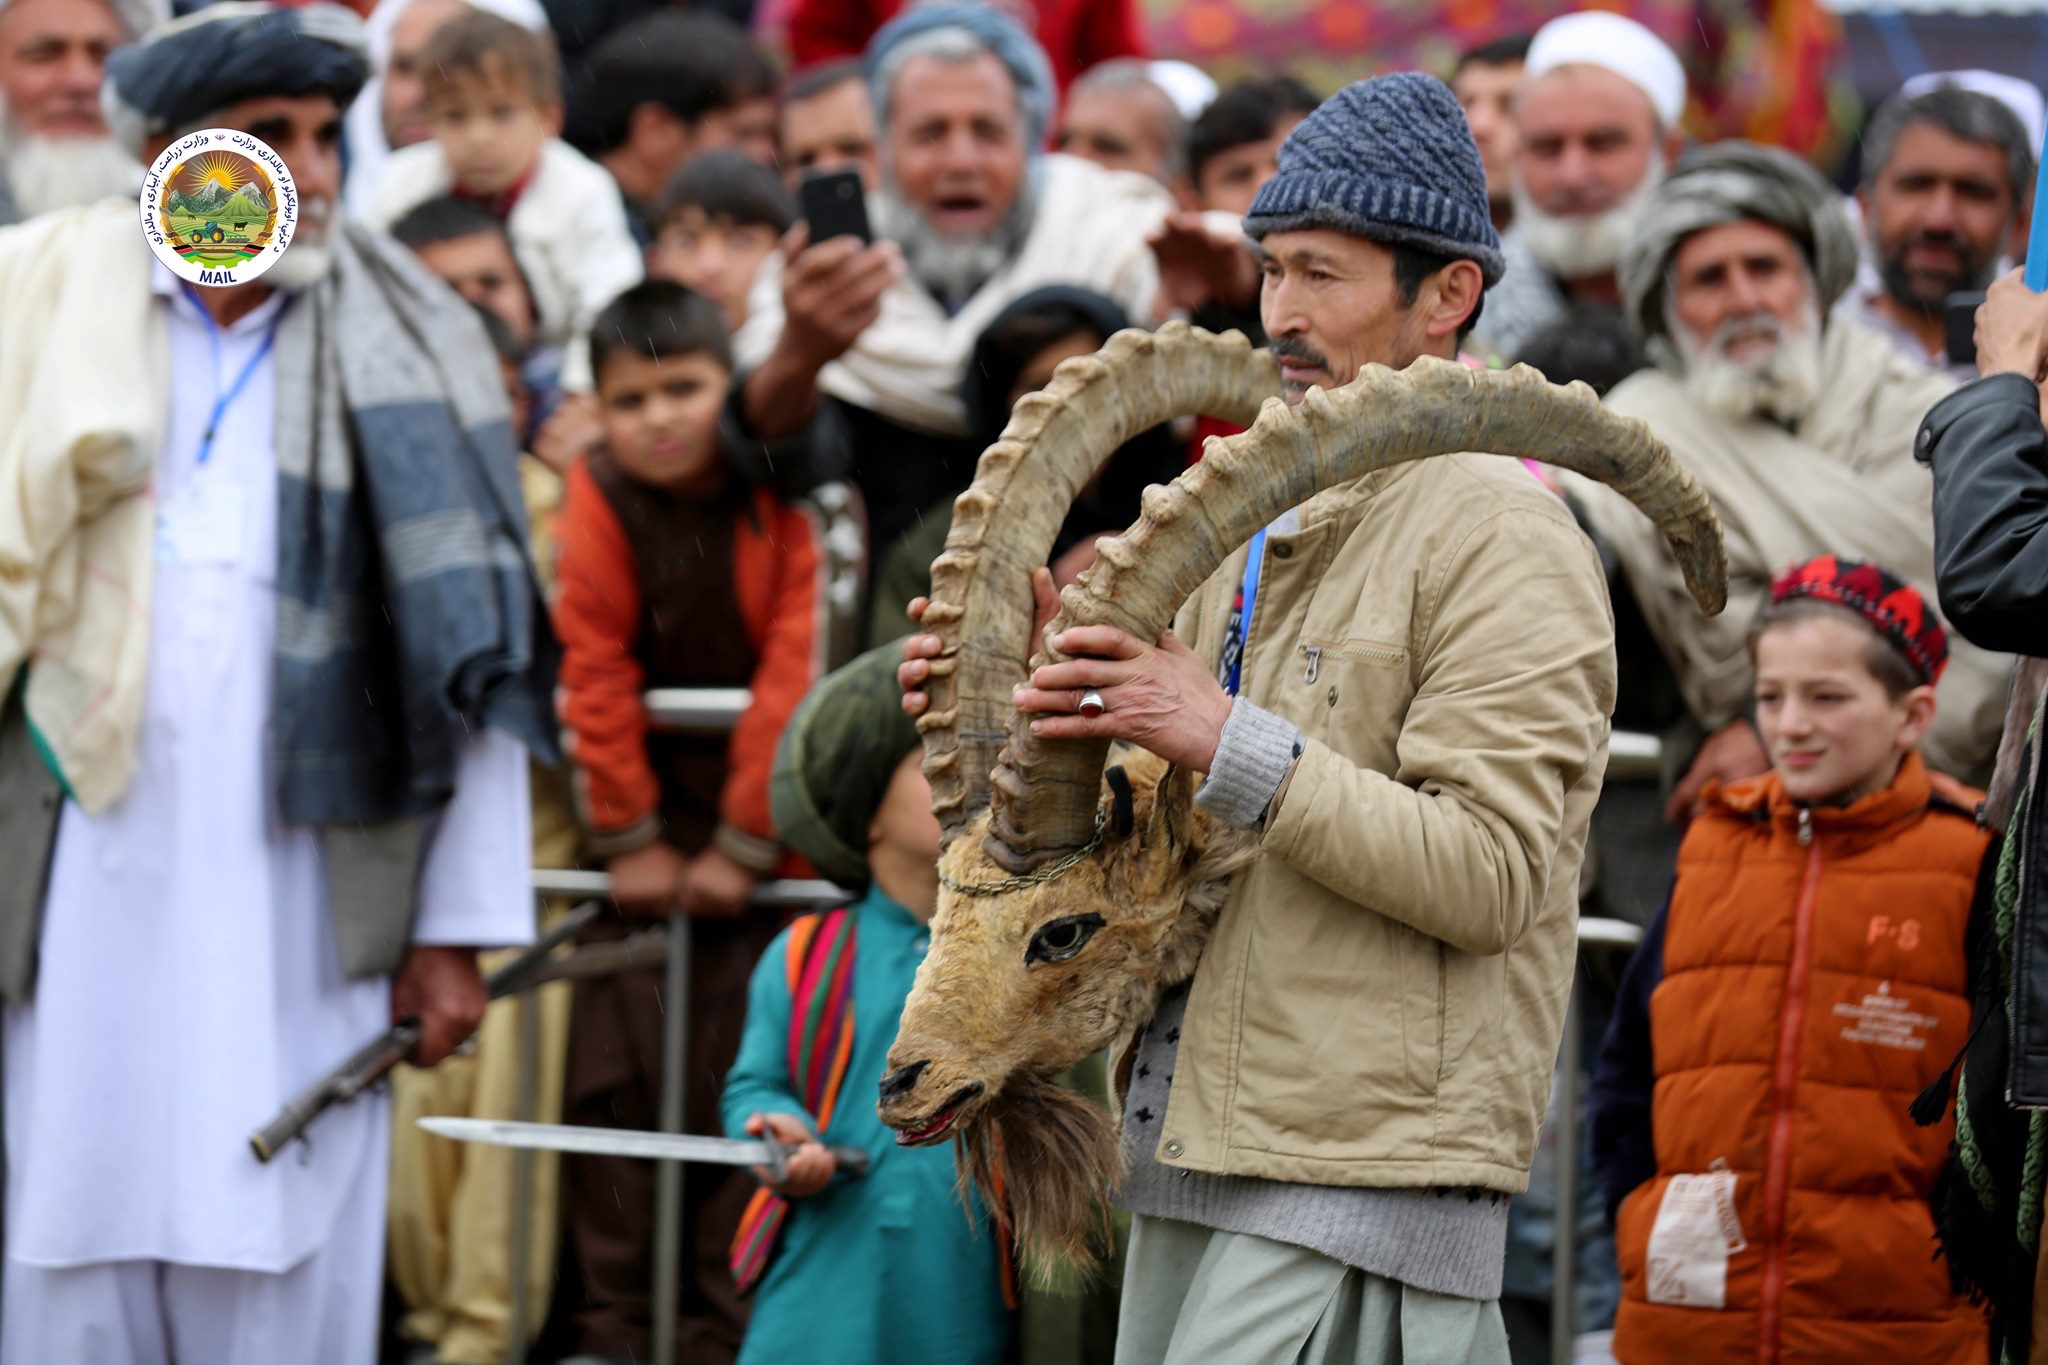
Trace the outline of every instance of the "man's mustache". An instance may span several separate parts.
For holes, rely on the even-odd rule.
[[[1303,366],[1330,372],[1328,359],[1299,338],[1290,336],[1275,339],[1270,343],[1269,350],[1276,360],[1284,361],[1293,360]]]
[[[1920,247],[1938,247],[1945,248],[1955,253],[1963,264],[1968,264],[1974,261],[1976,254],[1969,243],[1953,231],[1940,229],[1911,231],[1900,243],[1901,253]]]

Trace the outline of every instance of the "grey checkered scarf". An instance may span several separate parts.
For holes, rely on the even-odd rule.
[[[282,817],[291,824],[371,823],[432,813],[451,796],[460,749],[468,733],[488,725],[515,736],[538,756],[555,756],[550,700],[558,656],[526,551],[526,522],[517,479],[517,449],[494,354],[476,318],[390,238],[340,222],[331,234],[333,273],[286,308],[278,336],[279,563],[274,751]]]

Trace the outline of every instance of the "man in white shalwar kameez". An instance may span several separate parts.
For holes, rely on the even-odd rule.
[[[29,682],[0,707],[63,786],[26,968],[0,961],[5,992],[6,1226],[0,1360],[8,1365],[371,1365],[377,1354],[390,1115],[381,1093],[329,1111],[309,1128],[307,1147],[258,1164],[246,1136],[289,1098],[398,1016],[421,1021],[420,1063],[433,1064],[473,1030],[485,1004],[475,950],[529,939],[527,744],[545,705],[546,646],[533,633],[525,562],[500,550],[524,535],[487,497],[430,514],[444,540],[415,559],[378,478],[380,430],[443,431],[469,450],[409,448],[406,460],[496,461],[497,425],[466,420],[496,380],[487,348],[439,357],[452,418],[421,419],[428,401],[379,409],[335,329],[373,332],[360,258],[377,240],[337,221],[340,116],[363,79],[356,20],[339,10],[226,4],[169,27],[110,67],[109,84],[145,163],[191,127],[234,126],[269,142],[292,168],[303,213],[299,238],[261,283],[201,290],[149,258],[130,207],[120,210],[140,260],[126,256],[104,210],[67,228],[69,243],[101,243],[119,263],[77,261],[141,297],[110,298],[103,315],[50,323],[52,345],[101,329],[108,346],[143,348],[159,400],[143,495],[153,503],[142,599],[128,625],[146,637],[146,657],[119,794],[100,799],[93,751],[52,741],[34,677],[55,645],[30,640]],[[420,617],[461,603],[460,592],[498,570],[507,583],[494,682],[420,713],[395,693],[380,699],[419,738],[423,714],[456,727],[437,773],[422,744],[393,760],[412,789],[363,803],[304,776],[304,710],[335,714],[300,664],[341,638],[311,676],[348,672],[363,625],[338,598],[324,639],[306,634],[304,600],[333,585],[306,581],[302,509],[332,497],[337,438],[385,592],[370,611],[435,637],[459,631]],[[35,477],[34,439],[6,429],[34,414],[0,409],[0,472]],[[0,803],[25,795],[6,737],[0,723]],[[375,748],[378,733],[343,714],[331,742]],[[362,921],[402,913],[382,947],[365,947]],[[470,534],[493,551],[465,567],[448,547]],[[308,499],[295,455],[310,448],[320,497]],[[0,829],[0,859],[23,849],[19,823]],[[8,278],[0,277],[0,314],[21,318]],[[308,410],[340,404],[349,418],[325,427]],[[469,324],[453,295],[418,295]],[[318,822],[291,818],[309,802],[330,804]],[[406,591],[441,574],[436,599]],[[396,670],[420,667],[401,641]],[[0,538],[16,522],[0,498]],[[417,283],[401,266],[386,290]],[[10,363],[0,339],[0,393]]]

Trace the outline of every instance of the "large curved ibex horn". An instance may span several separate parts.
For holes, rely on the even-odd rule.
[[[1065,361],[1048,387],[1019,401],[1000,439],[980,457],[974,482],[957,500],[945,550],[932,566],[932,588],[922,626],[944,642],[928,685],[930,708],[919,722],[935,813],[948,843],[989,803],[989,782],[1013,715],[1011,693],[1026,677],[1034,615],[1030,573],[1044,564],[1074,499],[1123,443],[1163,421],[1197,413],[1248,426],[1279,388],[1277,364],[1236,332],[1218,336],[1176,321],[1155,331],[1120,331],[1096,354]]]
[[[1726,565],[1719,524],[1707,495],[1642,421],[1613,414],[1584,383],[1558,388],[1524,365],[1507,372],[1474,371],[1449,361],[1425,357],[1400,373],[1374,364],[1341,390],[1310,390],[1296,409],[1270,401],[1250,432],[1211,442],[1202,462],[1166,486],[1146,489],[1143,518],[1122,536],[1102,542],[1096,567],[1063,594],[1063,608],[1046,636],[1076,625],[1109,623],[1147,641],[1157,639],[1195,589],[1260,528],[1322,490],[1401,463],[1466,450],[1529,458],[1586,475],[1614,487],[1653,520],[1670,543],[1692,594],[1709,615],[1726,603]],[[1016,873],[1088,845],[1094,833],[1107,740],[1040,741],[1029,732],[1029,717],[1017,712],[994,780],[989,856]]]

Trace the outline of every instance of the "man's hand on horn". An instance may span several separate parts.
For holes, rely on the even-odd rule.
[[[1075,626],[1052,638],[1052,647],[1071,658],[1039,667],[1012,698],[1020,711],[1038,715],[1031,732],[1043,739],[1106,737],[1132,742],[1183,768],[1206,773],[1212,764],[1233,702],[1204,661],[1169,631],[1154,646],[1113,626]],[[1093,716],[1082,714],[1082,697],[1091,691],[1099,697],[1101,711]]]
[[[943,656],[944,644],[939,636],[927,634],[917,634],[905,638],[902,647],[903,662],[896,673],[903,693],[902,704],[906,713],[914,718],[923,716],[930,704],[929,694],[924,690],[931,677],[930,660]],[[1032,582],[1035,616],[1032,634],[1033,641],[1039,640],[1059,609],[1058,591],[1050,569],[1040,568],[1034,572]],[[912,624],[922,624],[928,598],[920,596],[908,603],[907,615]]]

